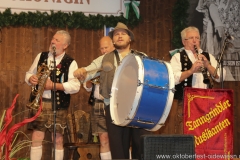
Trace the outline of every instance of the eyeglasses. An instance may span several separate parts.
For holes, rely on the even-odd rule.
[[[194,40],[195,38],[196,41],[200,41],[200,37],[191,37],[184,39],[187,40]]]

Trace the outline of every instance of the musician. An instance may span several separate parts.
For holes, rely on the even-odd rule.
[[[211,53],[203,52],[200,48],[200,35],[199,30],[195,27],[191,26],[184,29],[181,33],[182,42],[185,48],[179,53],[174,54],[171,59],[171,64],[173,71],[175,83],[175,87],[176,91],[174,97],[174,101],[166,123],[168,123],[161,129],[169,134],[183,134],[183,128],[182,119],[183,121],[182,110],[183,110],[182,105],[183,93],[184,87],[202,88],[205,89],[212,87],[211,80],[218,82],[220,82],[220,74],[219,69],[216,73],[215,78],[214,75],[217,64],[216,60]],[[211,75],[204,77],[205,74],[203,72],[204,70]],[[223,73],[223,80],[226,73],[224,68]],[[170,124],[175,124],[174,129],[169,125]],[[204,84],[204,80],[208,82]]]
[[[33,131],[32,136],[32,143],[30,155],[30,160],[40,160],[42,156],[42,143],[47,129],[53,133],[54,128],[53,109],[52,101],[56,102],[56,141],[55,160],[63,160],[64,155],[63,140],[64,129],[66,128],[67,113],[70,102],[70,95],[78,92],[80,88],[80,84],[78,80],[73,76],[73,72],[78,68],[76,61],[68,55],[65,52],[70,43],[71,38],[68,32],[63,30],[61,30],[56,32],[51,41],[48,52],[43,52],[38,54],[30,68],[26,73],[25,80],[28,85],[35,86],[40,89],[41,88],[44,90],[42,96],[42,113],[36,120],[31,123],[30,127]],[[42,84],[38,78],[37,74],[38,68],[42,66],[43,63],[49,67],[49,70],[52,70],[54,66],[53,59],[54,54],[55,55],[56,67],[56,82],[53,81],[53,73],[55,73],[51,71],[50,77],[47,78],[45,86],[40,86]],[[32,109],[30,114],[31,118],[37,111],[36,109]],[[56,97],[54,101],[52,95],[55,88],[56,93]]]
[[[103,99],[104,99],[102,95],[100,94],[99,89],[100,86],[99,81],[99,77],[95,79],[87,82],[83,84],[84,88],[88,91],[90,92],[91,90],[91,94],[89,98],[89,104],[93,106],[91,114],[91,123],[92,133],[93,135],[97,135],[99,136],[100,144],[100,155],[101,159],[105,159],[107,160],[112,159],[110,150],[109,141],[107,130],[105,114],[105,109]],[[105,36],[100,39],[99,44],[100,48],[99,48],[102,55],[106,54],[114,50],[115,49],[111,39],[109,36]]]
[[[129,155],[130,141],[132,141],[132,159],[141,159],[140,154],[141,156],[140,145],[140,136],[144,134],[148,134],[150,133],[143,129],[118,126],[113,124],[110,114],[110,96],[113,79],[115,71],[124,57],[134,51],[130,47],[131,42],[134,41],[134,35],[131,30],[130,31],[124,23],[118,22],[117,26],[109,33],[109,37],[110,36],[116,49],[112,52],[99,57],[92,62],[92,64],[87,67],[78,69],[74,72],[74,76],[84,80],[87,73],[87,77],[85,81],[99,75],[100,74],[100,92],[104,99],[106,114],[106,119],[107,127],[109,138],[111,154],[113,159],[129,159]],[[92,74],[88,71],[91,71],[97,69],[101,69],[101,67],[103,71],[98,74]],[[104,66],[105,63],[110,63],[110,66]],[[113,68],[111,69],[106,71],[105,68]],[[137,53],[141,55],[146,55],[139,52]]]

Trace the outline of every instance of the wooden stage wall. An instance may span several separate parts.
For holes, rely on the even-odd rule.
[[[0,113],[11,105],[12,101],[16,94],[20,94],[14,112],[15,114],[25,111],[22,115],[25,116],[15,116],[15,123],[20,121],[28,115],[25,106],[28,101],[29,94],[31,89],[24,81],[25,73],[29,68],[37,54],[42,51],[47,51],[52,37],[59,28],[46,27],[42,28],[22,27],[4,27],[2,30],[2,43],[0,43],[0,91],[1,95],[0,102]],[[162,60],[170,61],[169,50],[173,49],[171,45],[172,30],[173,26],[171,16],[173,7],[176,0],[149,0],[147,1],[141,1],[140,9],[143,20],[138,26],[132,29],[135,36],[136,42],[132,43],[132,48],[146,53],[151,57]],[[94,59],[100,55],[98,48],[98,41],[103,35],[103,30],[93,30],[71,29],[64,28],[70,32],[72,39],[71,44],[67,51],[77,61],[79,68],[87,65]],[[233,89],[234,91],[234,153],[240,155],[240,138],[236,138],[240,136],[240,127],[239,129],[240,122],[237,117],[240,117],[240,110],[237,105],[240,105],[239,82],[224,82],[224,88]],[[72,96],[70,111],[83,110],[89,112],[91,108],[87,103],[89,96],[89,92],[88,94],[82,86],[80,92]],[[21,130],[29,134],[25,126]],[[220,88],[220,85],[215,85],[215,88]]]

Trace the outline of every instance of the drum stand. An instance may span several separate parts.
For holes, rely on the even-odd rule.
[[[53,153],[53,160],[55,160],[56,144],[56,99],[55,101],[56,95],[56,62],[55,58],[56,54],[56,52],[54,49],[53,56],[53,61],[54,65],[53,72],[53,81],[52,79],[53,84],[53,88],[52,97],[51,96],[52,100],[53,104],[52,103],[53,107],[53,114],[54,112],[53,117],[54,121],[53,124],[54,122],[53,137],[53,144],[54,148]]]
[[[67,122],[67,126],[65,129],[68,140],[68,143],[64,143],[64,148],[68,149],[68,155],[67,159],[70,160],[78,159],[75,157],[83,157],[83,155],[82,155],[77,151],[79,147],[85,146],[90,142],[91,138],[90,133],[89,133],[91,129],[90,128],[90,115],[81,110],[80,110],[73,112],[73,111],[68,115],[68,119],[69,125]],[[69,136],[71,135],[71,131],[73,132],[73,136]],[[77,121],[80,124],[76,124]],[[80,142],[80,140],[82,141],[84,142]]]
[[[77,143],[71,143],[71,139],[70,134],[69,127],[67,124],[66,132],[68,136],[68,139],[70,143],[64,143],[64,148],[67,148],[68,150],[68,159],[70,160],[74,160],[74,157],[75,153],[77,153],[79,156],[78,152],[76,152],[77,150],[79,144]],[[73,113],[71,114],[72,116],[73,130],[75,134],[76,132],[75,117]],[[74,136],[74,141],[76,141],[75,137]]]

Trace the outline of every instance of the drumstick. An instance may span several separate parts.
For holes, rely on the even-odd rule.
[[[98,69],[89,70],[87,71],[88,73],[92,72],[96,72],[101,71],[108,72],[112,70],[113,69],[113,65],[109,62],[104,62],[102,65],[102,67]]]

